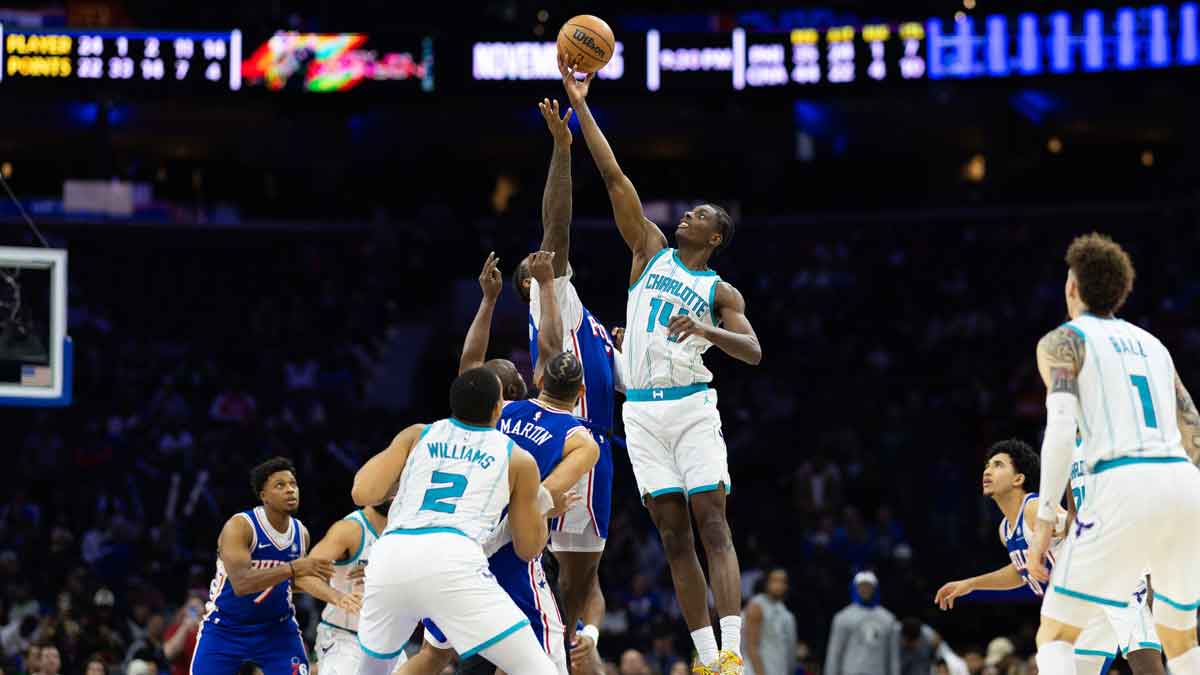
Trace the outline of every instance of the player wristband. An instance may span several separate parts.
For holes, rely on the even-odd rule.
[[[593,642],[594,647],[598,647],[599,629],[594,625],[589,624],[584,626],[584,628],[579,631],[582,635],[589,637]]]

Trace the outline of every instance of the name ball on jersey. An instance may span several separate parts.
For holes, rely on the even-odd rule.
[[[605,21],[593,15],[579,15],[568,20],[559,31],[557,38],[557,50],[564,56],[567,63],[574,64],[577,70],[584,73],[596,73],[612,59],[615,42],[613,31]]]

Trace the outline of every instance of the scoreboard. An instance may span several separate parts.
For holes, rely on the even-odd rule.
[[[1186,2],[1175,6],[1127,7],[1109,11],[1093,10],[977,16],[960,12],[952,19],[933,18],[919,21],[872,22],[797,28],[787,32],[756,32],[738,28],[722,33],[673,33],[653,29],[637,35],[625,35],[618,59],[597,74],[622,88],[654,92],[709,90],[797,90],[820,86],[837,87],[950,79],[968,79],[1131,71],[1200,66],[1200,3]],[[474,43],[471,72],[462,76],[482,86],[501,84],[515,80],[558,79],[552,42]]]
[[[130,83],[158,86],[173,83],[189,88],[235,91],[241,88],[241,33],[237,29],[225,32],[126,31],[74,29],[17,29],[0,24],[0,86],[13,82],[58,83],[58,89],[68,89],[62,83]]]

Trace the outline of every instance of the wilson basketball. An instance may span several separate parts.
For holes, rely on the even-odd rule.
[[[592,15],[579,15],[568,20],[560,30],[557,37],[557,50],[563,55],[568,64],[574,64],[577,70],[584,73],[595,73],[606,65],[612,57],[615,46],[615,41],[612,29],[604,20]]]

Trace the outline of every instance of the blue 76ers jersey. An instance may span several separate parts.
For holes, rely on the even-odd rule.
[[[228,580],[223,563],[218,556],[215,575],[210,586],[210,598],[206,608],[205,621],[225,627],[254,627],[281,623],[295,618],[292,600],[292,580],[288,579],[255,595],[237,596]],[[251,557],[251,568],[260,569],[284,566],[304,555],[303,528],[297,518],[289,518],[288,532],[278,533],[269,522],[262,506],[238,513],[235,517],[245,518],[252,526]]]
[[[586,430],[585,426],[572,413],[555,409],[536,399],[508,402],[503,408],[497,429],[515,441],[517,445],[531,454],[537,462],[541,479],[545,479],[561,461],[565,444],[572,435]]]
[[[564,341],[563,350],[575,354],[580,360],[583,367],[586,392],[574,412],[581,418],[592,421],[611,434],[615,411],[614,388],[617,378],[613,344],[607,330],[582,304],[569,275],[555,278],[556,296],[562,317]],[[529,326],[531,360],[536,364],[538,353],[538,322],[540,318],[540,300],[536,280],[531,287]]]
[[[1015,526],[1011,526],[1007,518],[1002,519],[1000,526],[1000,535],[1005,544],[1013,565],[1033,592],[1040,597],[1044,594],[1044,585],[1039,581],[1029,576],[1027,552],[1028,546],[1025,531],[1025,522],[1024,511],[1030,500],[1038,498],[1038,493],[1029,493],[1023,501],[1018,516],[1018,522]],[[1052,568],[1055,562],[1055,553],[1058,541],[1051,544],[1051,548],[1048,554],[1048,568]]]

